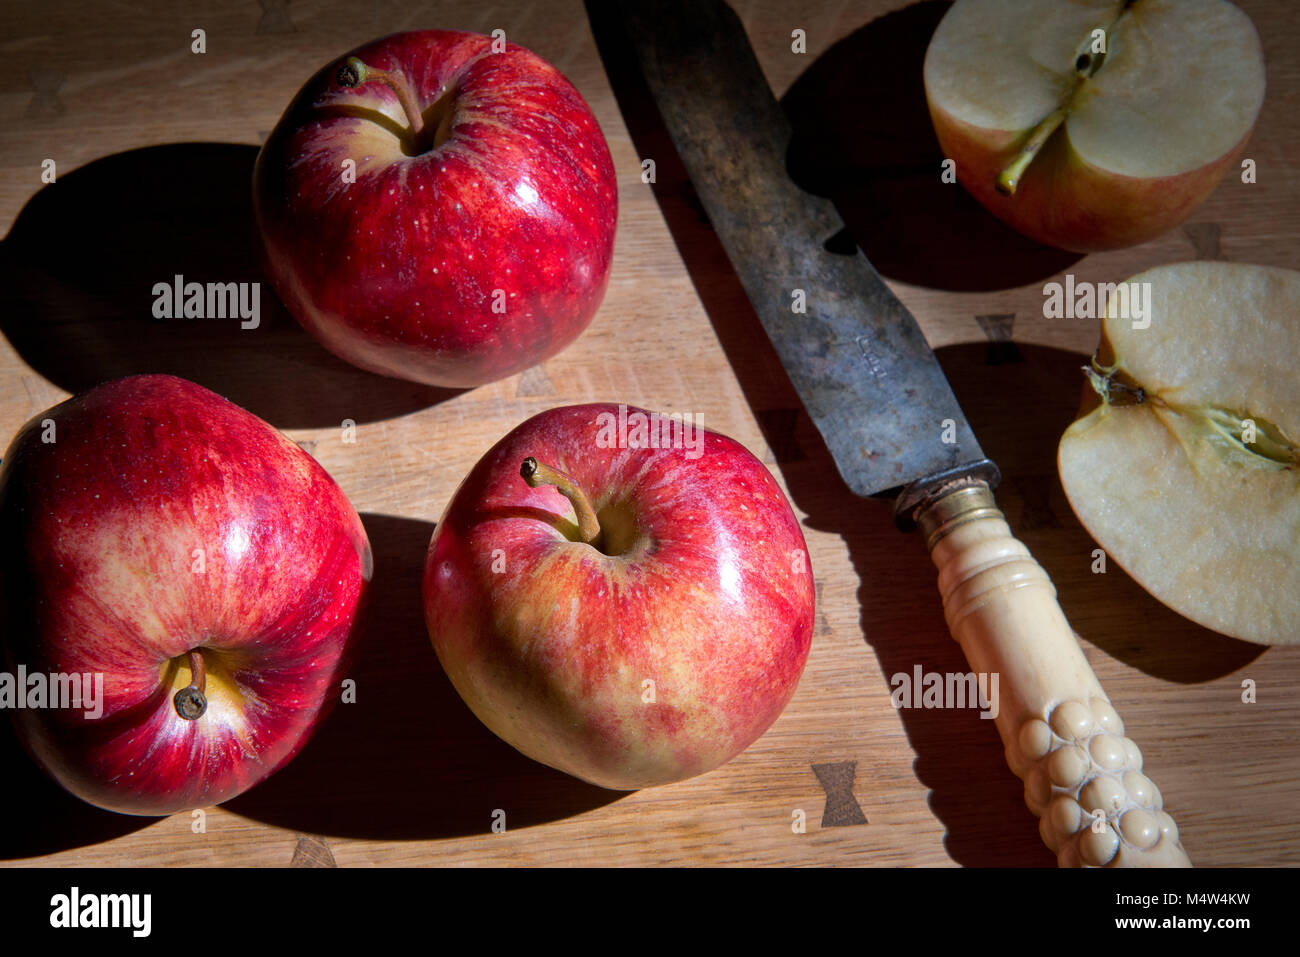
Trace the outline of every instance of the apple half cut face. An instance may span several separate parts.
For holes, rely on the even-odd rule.
[[[1074,512],[1100,545],[1145,589],[1176,612],[1219,633],[1262,644],[1300,643],[1300,380],[1295,371],[1300,349],[1300,273],[1278,268],[1218,262],[1190,262],[1152,269],[1129,281],[1150,284],[1150,313],[1139,321],[1121,316],[1119,295],[1111,296],[1104,321],[1102,343],[1087,374],[1092,388],[1082,416],[1062,435],[1058,461],[1061,480]]]
[[[926,52],[924,79],[932,120],[945,156],[955,161],[957,178],[978,201],[1010,226],[1040,242],[1082,253],[1145,242],[1183,221],[1238,160],[1263,105],[1265,73],[1260,37],[1249,17],[1225,0],[958,0],[941,21]]]

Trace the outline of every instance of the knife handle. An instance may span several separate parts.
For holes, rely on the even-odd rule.
[[[995,720],[1010,768],[1024,781],[1026,806],[1039,818],[1039,834],[1063,866],[1191,866],[1173,818],[1163,810],[1161,791],[1142,773],[1143,757],[1099,683],[1059,605],[1050,577],[1011,532],[986,482],[970,481],[944,488],[915,514],[939,573],[939,585],[949,628],[976,674],[999,675]]]

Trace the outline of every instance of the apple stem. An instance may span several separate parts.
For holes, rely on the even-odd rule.
[[[400,72],[380,70],[369,66],[356,57],[348,57],[340,67],[335,77],[340,86],[353,89],[372,81],[379,81],[384,83],[394,92],[408,119],[411,139],[417,139],[424,127],[424,123],[422,115],[412,90],[404,75]]]
[[[1006,196],[1014,195],[1021,177],[1030,163],[1068,115],[1068,106],[1063,106],[1058,108],[1041,121],[1014,160],[998,176],[995,185],[998,192]]]
[[[197,648],[189,651],[189,662],[191,670],[191,681],[188,686],[179,690],[172,699],[175,709],[182,719],[190,721],[196,720],[206,712],[207,702],[204,692],[206,685],[206,674],[203,656]]]
[[[1096,57],[1089,51],[1082,51],[1076,58],[1074,65],[1075,79],[1069,92],[1060,106],[1041,121],[1031,133],[1030,137],[1015,158],[998,176],[995,182],[995,189],[1004,196],[1011,196],[1015,194],[1020,180],[1030,163],[1072,110],[1085,82],[1098,72],[1105,61],[1105,52],[1100,52]],[[1116,16],[1103,29],[1105,36],[1109,37],[1120,20],[1134,4],[1135,0],[1127,0]]]
[[[542,485],[553,485],[572,502],[578,521],[579,534],[585,543],[595,545],[601,533],[601,529],[595,512],[586,494],[572,477],[538,461],[531,456],[523,460],[520,470],[520,475],[530,487],[535,488]]]

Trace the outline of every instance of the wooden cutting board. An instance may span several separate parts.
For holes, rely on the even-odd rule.
[[[647,103],[616,54],[608,75],[584,7],[577,2],[446,2],[411,8],[324,0],[235,5],[150,3],[104,8],[50,0],[5,13],[10,82],[0,96],[0,213],[6,230],[0,375],[0,432],[6,443],[25,420],[72,393],[119,374],[169,371],[221,392],[288,432],[330,471],[362,514],[377,555],[374,610],[356,669],[357,703],[340,706],[305,751],[271,781],[222,807],[156,820],[116,816],[81,804],[44,779],[3,729],[0,860],[22,864],[275,865],[546,864],[1051,865],[991,723],[970,710],[894,710],[888,677],[898,672],[968,670],[945,627],[924,543],[893,530],[888,505],[848,494],[778,364]],[[1242,0],[1264,37],[1269,96],[1247,154],[1258,166],[1254,185],[1231,175],[1187,225],[1141,247],[1080,258],[1034,248],[1000,227],[953,185],[943,184],[920,89],[921,55],[945,3],[736,1],[770,82],[788,101],[798,130],[791,165],[806,187],[836,195],[854,232],[921,323],[986,449],[1006,473],[999,499],[1013,527],[1049,572],[1089,659],[1137,740],[1197,865],[1300,864],[1295,796],[1300,785],[1300,649],[1266,649],[1219,636],[1184,621],[1148,596],[1112,563],[1096,574],[1093,541],[1074,519],[1055,475],[1055,443],[1077,408],[1082,364],[1097,342],[1097,322],[1043,318],[1043,283],[1075,279],[1115,282],[1156,264],[1206,257],[1296,267],[1300,258],[1300,73],[1295,62],[1300,26],[1286,0]],[[443,678],[423,626],[418,583],[428,537],[459,480],[491,443],[528,416],[553,406],[597,399],[688,413],[747,444],[782,479],[805,526],[817,584],[817,635],[798,695],[762,740],[722,769],[680,784],[628,795],[601,791],[522,758],[481,727]],[[542,367],[469,392],[445,393],[357,372],[324,352],[265,295],[259,330],[222,322],[148,323],[153,284],[180,273],[196,281],[257,281],[247,191],[256,148],[300,84],[323,63],[375,35],[433,26],[505,33],[562,68],[593,106],[619,170],[620,223],[612,280],[601,312],[581,340]],[[597,13],[595,31],[608,56],[618,45]],[[642,183],[642,158],[656,159],[656,183]],[[41,186],[43,160],[55,160],[57,183]],[[192,30],[205,30],[206,53],[191,53]],[[343,420],[357,422],[355,443],[343,442]]]

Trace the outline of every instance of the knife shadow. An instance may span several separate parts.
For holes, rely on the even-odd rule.
[[[786,161],[792,179],[804,189],[834,201],[846,229],[828,240],[828,250],[851,252],[855,241],[882,275],[920,286],[958,291],[989,291],[1023,286],[1055,274],[1082,258],[1081,254],[1041,245],[1000,222],[957,183],[941,179],[943,155],[930,119],[923,80],[923,63],[931,35],[951,5],[947,0],[925,0],[871,20],[821,53],[791,86],[781,101],[794,133]]]
[[[921,541],[900,539],[886,501],[863,501],[848,490],[769,342],[692,187],[638,67],[635,52],[616,16],[595,0],[588,0],[588,13],[597,45],[638,155],[656,157],[657,181],[651,187],[697,292],[797,507],[807,515],[806,525],[842,536],[858,579],[861,635],[878,659],[863,675],[863,690],[888,701],[891,675],[923,671],[964,673],[970,669],[944,622],[933,566]],[[1160,605],[1113,565],[1106,577],[1106,602],[1125,608],[1125,615],[1094,636],[1086,626],[1100,586],[1090,572],[1093,542],[1072,516],[1056,477],[1055,444],[1077,409],[1079,392],[1060,384],[1078,379],[1083,357],[1059,350],[1005,343],[957,346],[939,350],[937,355],[986,453],[1001,464],[1005,477],[998,501],[1017,532],[1056,581],[1064,611],[1092,643],[1129,664],[1167,681],[1203,682],[1241,667],[1263,649],[1200,629]],[[1005,766],[1003,748],[993,723],[961,709],[902,709],[899,713],[913,751],[917,779],[930,790],[929,806],[946,828],[945,847],[952,860],[967,866],[1053,866],[1055,857],[1041,844],[1035,820],[1024,806],[1022,785]]]

